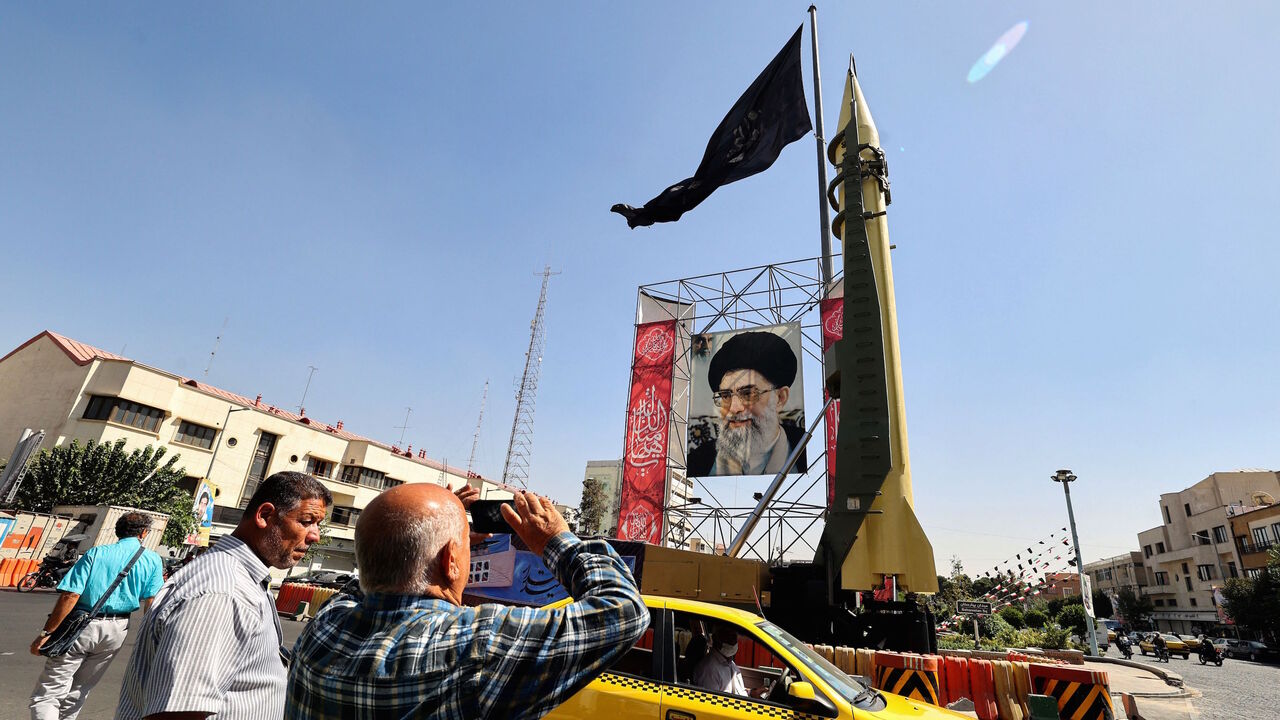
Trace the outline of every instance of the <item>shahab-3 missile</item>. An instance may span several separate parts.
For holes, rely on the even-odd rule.
[[[838,213],[831,226],[843,244],[843,334],[828,359],[828,387],[840,400],[834,496],[819,550],[819,561],[826,563],[831,573],[838,565],[842,589],[865,590],[881,585],[887,577],[893,577],[899,591],[937,592],[937,579],[932,546],[915,516],[905,417],[905,407],[886,209],[891,200],[886,161],[877,129],[862,92],[851,57],[837,134],[828,147],[828,157],[839,170],[829,189],[828,198]]]

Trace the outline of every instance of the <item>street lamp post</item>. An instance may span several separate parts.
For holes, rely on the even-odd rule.
[[[1074,549],[1082,599],[1085,602],[1085,585],[1083,565],[1069,489],[1069,484],[1078,478],[1068,469],[1060,469],[1050,478],[1054,481],[1061,483],[1064,491],[1068,511],[1069,521]],[[1086,614],[1086,625],[1091,655],[1099,656],[1095,625]],[[1091,597],[1086,601],[1091,602]]]
[[[219,449],[226,439],[225,434],[229,421],[230,414],[241,411],[246,411],[252,409],[245,407],[229,407],[225,417],[223,425],[217,435],[217,439],[214,446],[208,470],[206,472],[205,479],[209,480],[214,467]]]

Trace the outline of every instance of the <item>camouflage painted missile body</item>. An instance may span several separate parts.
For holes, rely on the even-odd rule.
[[[828,387],[841,399],[837,443],[835,498],[828,516],[818,560],[827,564],[829,573],[839,566],[842,589],[868,589],[880,585],[885,576],[895,576],[899,590],[937,592],[936,572],[931,544],[915,517],[905,419],[905,407],[886,209],[891,200],[886,164],[878,133],[851,63],[837,134],[828,148],[829,157],[839,171],[830,188],[829,199],[838,213],[831,227],[843,243],[843,336],[828,359]]]

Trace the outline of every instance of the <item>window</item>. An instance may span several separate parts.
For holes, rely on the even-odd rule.
[[[1068,587],[1062,587],[1062,593],[1064,597],[1074,595],[1074,588]]]
[[[1263,568],[1246,568],[1245,573],[1247,578],[1256,578],[1262,574]]]
[[[1177,607],[1178,604],[1176,599],[1174,598],[1169,598],[1167,604],[1170,607]]]
[[[1189,599],[1189,601],[1191,606],[1194,607],[1198,606],[1198,603],[1196,598],[1193,597]]]
[[[700,674],[697,669],[706,662],[711,663],[711,654],[717,652],[716,638],[725,633],[725,626],[714,618],[677,611],[674,615],[676,685],[695,688],[703,692],[725,695],[724,689],[699,686],[696,681]],[[741,698],[748,702],[773,705],[784,698],[779,681],[786,671],[794,678],[798,676],[766,645],[744,629],[729,625],[729,630],[735,630],[737,650],[733,659],[741,671],[742,679],[750,697]]]
[[[651,612],[651,622],[645,632],[627,652],[608,672],[653,680],[660,680],[659,657],[655,657],[654,648],[655,628],[662,626],[661,619]]]
[[[1225,526],[1218,526],[1213,528],[1212,533],[1214,543],[1226,543],[1228,538]]]
[[[308,456],[307,473],[316,477],[330,479],[332,475],[336,463],[313,456]]]
[[[1181,569],[1183,574],[1188,574],[1189,572],[1188,563],[1184,562],[1182,563],[1181,564]]]
[[[153,432],[157,429],[165,414],[163,410],[115,397],[101,396],[91,396],[83,417],[84,419],[109,421]]]
[[[1149,558],[1153,555],[1151,545],[1144,545],[1143,548],[1145,558]]]
[[[341,481],[351,484],[356,484],[380,490],[387,488],[385,473],[372,469],[347,464],[343,469]]]
[[[334,506],[330,521],[335,525],[339,525],[349,527],[354,527],[361,511],[357,508],[338,506]]]
[[[1156,585],[1164,586],[1169,584],[1168,577],[1168,573],[1165,571],[1157,571],[1155,574]]]
[[[1213,565],[1201,564],[1197,566],[1197,578],[1204,581],[1213,580]]]
[[[228,507],[214,504],[214,516],[213,520],[215,524],[237,525],[244,514],[244,509]]]
[[[1254,544],[1260,548],[1267,546],[1269,543],[1268,535],[1266,527],[1258,527],[1251,530],[1254,541]]]
[[[1165,600],[1163,599],[1158,598],[1154,600],[1154,605],[1158,607],[1164,607],[1165,605]]]
[[[1189,503],[1184,503],[1184,508],[1185,514],[1188,518],[1189,517],[1193,514],[1192,513]]]
[[[1238,571],[1236,565],[1233,561],[1228,561],[1228,573],[1231,578],[1238,578]]]
[[[1167,506],[1162,506],[1164,518],[1166,524],[1172,523],[1171,522],[1170,514]]]
[[[1158,542],[1156,545],[1156,553],[1161,554],[1165,553],[1165,546],[1163,542]]]
[[[1275,523],[1271,525],[1272,537],[1275,541],[1280,542],[1280,523]]]
[[[1186,590],[1190,591],[1193,589],[1192,584],[1192,580],[1189,574],[1183,577]]]
[[[211,450],[216,436],[216,430],[213,428],[189,422],[184,420],[179,423],[179,427],[173,442]]]

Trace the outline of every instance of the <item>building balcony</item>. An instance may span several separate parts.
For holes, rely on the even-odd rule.
[[[1270,540],[1261,543],[1253,542],[1237,541],[1237,547],[1242,555],[1258,553],[1265,553],[1278,544]]]

